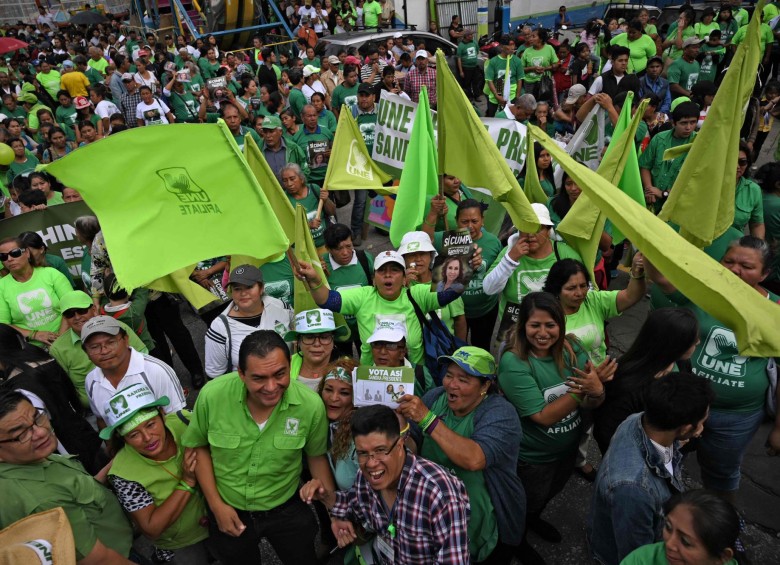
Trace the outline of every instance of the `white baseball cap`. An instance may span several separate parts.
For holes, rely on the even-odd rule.
[[[126,433],[141,423],[154,415],[150,413],[138,414],[145,409],[169,405],[169,400],[167,396],[156,397],[152,390],[144,383],[136,383],[117,392],[106,402],[103,408],[103,417],[108,427],[101,430],[99,436],[104,439],[109,439],[116,429],[121,434]],[[128,426],[130,430],[124,430]]]
[[[381,252],[375,259],[374,264],[374,270],[376,271],[386,264],[393,263],[399,264],[404,271],[406,269],[406,265],[402,255],[396,251],[392,250]]]
[[[306,334],[315,334],[332,332],[338,337],[345,336],[348,332],[346,325],[336,325],[334,315],[332,311],[318,308],[299,312],[295,317],[293,324],[294,330],[288,331],[284,336],[285,341],[293,341],[297,339],[299,335]]]
[[[423,50],[418,50],[415,55],[415,59],[419,58],[423,58],[427,59],[429,56],[427,51]]]
[[[541,225],[546,226],[555,226],[551,219],[549,210],[544,204],[538,203],[533,203],[532,207],[534,210]]]
[[[396,343],[407,337],[407,333],[405,325],[402,321],[393,319],[378,319],[375,328],[374,332],[366,341],[367,343],[384,342]]]
[[[430,252],[434,253],[434,258],[436,257],[437,253],[431,242],[430,236],[426,233],[421,231],[407,232],[402,239],[398,251],[402,256],[409,253],[422,252]]]

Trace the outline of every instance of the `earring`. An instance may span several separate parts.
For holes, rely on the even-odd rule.
[[[487,392],[488,391],[482,391],[481,394],[481,396],[484,396],[482,397],[486,396]]]

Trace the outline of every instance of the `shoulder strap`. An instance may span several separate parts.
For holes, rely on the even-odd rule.
[[[365,274],[369,283],[369,284],[373,284],[373,273],[370,268],[368,264],[368,259],[365,250],[357,250],[356,253],[357,259]]]
[[[556,258],[556,262],[561,260],[560,254],[558,248],[558,242],[559,241],[555,240],[553,241],[553,245],[554,253]]]
[[[232,358],[232,335],[228,319],[226,315],[220,314],[219,318],[220,318],[225,326],[226,330],[226,334],[227,342],[226,340],[227,363],[228,368],[226,373],[230,373],[233,371]]]
[[[406,291],[409,299],[413,307],[418,320],[422,327],[429,326],[429,323],[419,306],[414,299],[411,292],[411,288],[407,287]]]
[[[185,416],[182,410],[180,410],[176,412],[177,417],[186,425],[189,425],[190,421],[190,419]]]

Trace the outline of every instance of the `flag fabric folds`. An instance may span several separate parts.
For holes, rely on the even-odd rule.
[[[702,249],[727,230],[733,224],[735,207],[736,172],[741,128],[747,103],[755,85],[757,69],[761,56],[759,19],[764,2],[756,4],[755,12],[748,26],[744,42],[739,45],[699,132],[677,177],[667,200],[659,214],[659,218],[680,225],[680,235]]]
[[[246,135],[244,139],[244,156],[261,189],[265,195],[279,223],[288,239],[292,241],[295,236],[295,212],[287,196],[267,162],[264,156],[251,135]]]
[[[299,261],[305,261],[312,264],[324,285],[329,288],[326,277],[322,268],[315,244],[312,238],[305,208],[298,204],[296,204],[295,221],[294,256]],[[308,284],[294,276],[294,309],[296,314],[302,311],[318,308],[310,292]]]
[[[507,209],[516,227],[522,232],[533,233],[539,230],[539,221],[517,180],[481,121],[456,80],[442,52],[437,50],[437,66],[439,170],[459,178],[472,189],[485,188]]]
[[[86,146],[42,168],[78,191],[99,219],[116,276],[129,291],[206,259],[225,255],[244,254],[263,259],[278,255],[288,247],[288,240],[268,201],[242,156],[225,123],[212,124],[175,124],[162,127],[138,128],[107,137],[100,142]],[[114,176],[94,174],[98,165],[104,170],[117,172]],[[149,151],[149,147],[175,147],[176,151]]]
[[[434,132],[427,92],[423,86],[420,96],[420,101],[413,125],[404,166],[397,191],[397,196],[390,228],[390,239],[394,246],[398,247],[402,238],[407,232],[415,231],[422,222],[427,197],[435,196],[438,192],[439,182]]]
[[[526,197],[530,203],[537,203],[546,204],[547,200],[547,196],[542,187],[540,182],[536,163],[536,159],[534,149],[534,142],[531,135],[526,135],[526,150],[525,173],[523,191]]]
[[[392,180],[392,176],[387,174],[371,159],[359,128],[348,106],[342,106],[324,182],[323,186],[329,191],[340,190],[369,189],[384,194],[395,193],[395,188],[382,186]]]
[[[780,306],[769,302],[735,275],[681,237],[668,225],[598,174],[577,163],[542,132],[533,126],[534,133],[542,144],[590,198],[676,288],[704,310],[734,330],[741,355],[765,357],[780,355]],[[620,144],[634,141],[630,130],[620,136]]]

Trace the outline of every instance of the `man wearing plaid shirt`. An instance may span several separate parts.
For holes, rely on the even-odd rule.
[[[316,478],[301,488],[300,494],[303,501],[321,500],[328,508],[332,517],[332,528],[341,548],[355,540],[353,521],[359,523],[369,532],[376,533],[371,547],[378,563],[385,565],[457,565],[470,563],[467,529],[470,508],[464,484],[441,466],[406,452],[396,413],[386,406],[377,405],[358,409],[351,420],[351,428],[360,469],[353,487],[347,492],[328,492]]]
[[[422,85],[427,87],[428,95],[431,109],[435,109],[437,104],[436,89],[436,70],[429,67],[428,53],[424,50],[418,50],[415,56],[416,66],[410,69],[405,78],[404,83],[404,90],[410,97],[413,102],[419,103],[419,97]]]

